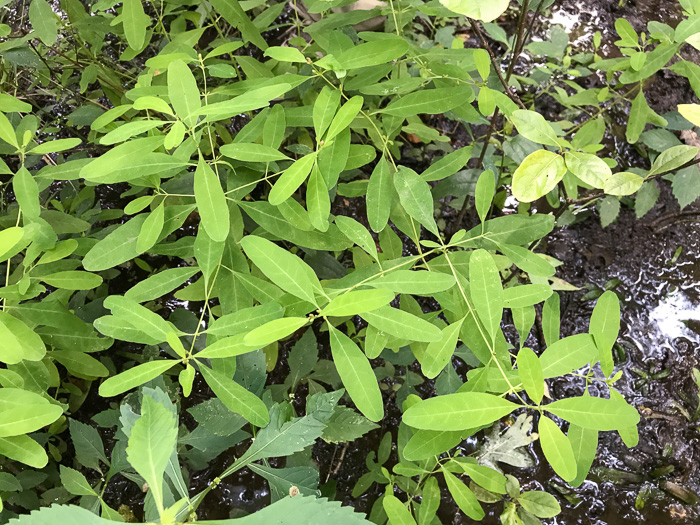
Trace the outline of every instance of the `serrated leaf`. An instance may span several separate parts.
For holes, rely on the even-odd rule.
[[[127,459],[131,465],[147,482],[160,513],[163,511],[163,477],[168,463],[176,445],[178,432],[176,419],[171,411],[153,398],[144,394],[141,406],[141,415],[132,426],[126,450]]]

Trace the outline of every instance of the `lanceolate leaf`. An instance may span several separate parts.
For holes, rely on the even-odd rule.
[[[544,396],[544,376],[540,362],[535,353],[530,348],[522,348],[519,352],[517,358],[517,363],[519,376],[528,394],[534,403],[539,404]]]
[[[204,365],[200,365],[200,370],[205,380],[215,394],[226,406],[230,410],[241,415],[253,424],[259,427],[264,427],[269,423],[270,419],[266,406],[258,397],[222,373],[216,370],[210,369]]]
[[[25,324],[23,322],[4,311],[0,311],[0,339],[3,343],[0,347],[0,361],[9,364],[16,364],[23,360],[38,361],[42,359],[46,352],[46,348],[40,337]]]
[[[387,306],[386,306],[369,312],[362,313],[362,316],[366,321],[380,330],[399,338],[411,339],[415,341],[429,342],[441,340],[442,336],[440,329],[424,320],[406,312]]]
[[[161,341],[166,341],[168,332],[172,330],[170,326],[162,317],[132,300],[122,296],[111,296],[104,300],[104,306],[112,311],[112,314],[125,320],[135,328]]]
[[[571,481],[576,477],[577,467],[571,443],[555,423],[549,418],[542,416],[539,421],[538,431],[542,450],[546,458],[556,473],[566,481]]]
[[[335,365],[345,388],[358,409],[369,419],[376,422],[383,418],[384,414],[382,395],[378,385],[377,379],[367,358],[352,340],[328,323],[330,334],[331,348]]]
[[[29,19],[36,34],[46,46],[52,46],[56,41],[58,28],[57,17],[50,5],[46,0],[32,0],[29,9]]]
[[[215,241],[223,242],[228,237],[230,226],[228,205],[218,177],[202,157],[200,157],[194,179],[194,189],[198,210],[204,227],[211,238]]]
[[[404,414],[403,421],[408,425],[418,429],[452,431],[466,430],[490,424],[516,409],[518,405],[499,397],[490,394],[473,392],[467,392],[439,396],[422,401],[410,407]]]
[[[428,345],[422,359],[420,360],[423,374],[430,379],[435,377],[451,362],[451,358],[456,347],[462,323],[462,319],[448,326],[442,330],[442,337],[440,341],[433,342]]]
[[[124,31],[127,40],[131,48],[135,50],[141,50],[145,43],[146,29],[150,23],[150,19],[145,13],[141,0],[124,0],[121,14]]]
[[[394,176],[394,185],[399,196],[401,204],[407,213],[414,219],[424,226],[432,233],[439,237],[439,231],[433,215],[433,201],[429,185],[417,174],[412,169],[401,166]]]
[[[594,343],[592,335],[587,334],[577,334],[555,342],[549,345],[539,358],[545,378],[549,378],[564,375],[574,371],[597,359],[598,351]]]
[[[366,203],[368,220],[371,228],[376,232],[382,231],[387,224],[389,218],[394,190],[388,162],[383,156],[377,164],[370,177],[367,192]]]
[[[320,289],[320,283],[312,269],[298,257],[263,238],[254,236],[248,236],[241,240],[241,245],[250,259],[271,281],[286,291],[312,304],[316,304],[315,291]]]
[[[389,519],[390,525],[415,525],[416,523],[407,507],[397,498],[393,494],[385,493],[382,503],[384,509]],[[390,485],[392,491],[394,487]]]
[[[321,311],[321,315],[330,316],[346,316],[359,314],[377,309],[390,303],[394,299],[395,294],[388,290],[379,289],[375,290],[361,290],[351,291],[335,298]]]
[[[394,270],[376,279],[371,280],[367,284],[374,287],[389,289],[397,293],[432,296],[430,295],[448,290],[457,283],[452,275],[437,272],[404,270]]]
[[[60,272],[41,277],[41,280],[47,284],[56,288],[60,288],[70,290],[89,290],[98,287],[103,281],[102,277],[96,274],[82,271],[66,271]]]
[[[285,171],[274,184],[268,197],[268,201],[274,205],[279,205],[293,194],[306,179],[310,173],[316,158],[315,152],[305,156],[296,161],[289,167]]]
[[[457,13],[462,14],[468,17],[485,22],[491,22],[504,13],[510,4],[510,0],[441,0],[441,3],[447,8]]]
[[[188,65],[181,60],[175,60],[169,64],[167,81],[168,89],[168,96],[173,107],[177,115],[189,128],[196,122],[197,114],[201,106],[198,85]]]
[[[410,461],[418,461],[442,454],[458,445],[462,440],[462,432],[457,431],[416,430],[403,450],[403,454],[406,459]],[[463,433],[468,435],[468,432]]]
[[[584,428],[602,431],[618,430],[637,425],[640,418],[636,409],[623,401],[589,396],[578,397],[563,399],[547,405],[546,410],[559,417]]]
[[[469,268],[470,288],[475,308],[480,319],[493,340],[500,325],[504,303],[504,294],[499,273],[492,256],[484,250],[477,250],[471,254]]]
[[[177,364],[179,361],[171,360],[160,360],[147,362],[133,367],[121,373],[108,379],[100,385],[99,392],[102,397],[113,397],[145,383],[159,376]]]
[[[474,493],[468,488],[466,484],[445,468],[441,467],[446,483],[448,489],[459,509],[472,519],[479,521],[484,518],[485,513]]]
[[[588,429],[570,423],[568,431],[568,438],[571,443],[577,466],[577,473],[575,479],[569,482],[572,486],[577,487],[581,485],[585,479],[596,456],[598,441],[598,430]]]
[[[604,293],[598,300],[591,316],[589,331],[594,338],[599,351],[599,357],[603,372],[606,376],[611,374],[614,368],[614,364],[611,351],[619,333],[620,325],[620,309],[619,300],[615,293],[609,290]]]

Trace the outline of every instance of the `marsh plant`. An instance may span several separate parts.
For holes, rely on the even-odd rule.
[[[560,513],[558,498],[544,491],[521,491],[516,469],[531,462],[527,447],[539,447],[557,476],[575,488],[584,481],[595,457],[599,432],[617,432],[629,447],[637,443],[638,412],[618,394],[612,351],[620,326],[620,303],[611,290],[598,297],[587,332],[561,337],[558,293],[573,288],[555,275],[559,262],[537,250],[555,225],[571,224],[596,207],[604,226],[615,220],[622,204],[644,215],[658,198],[658,180],[669,179],[682,206],[699,196],[697,148],[680,142],[677,132],[700,125],[700,105],[687,104],[664,116],[651,109],[644,90],[661,70],[685,77],[700,96],[700,66],[682,58],[686,49],[700,48],[700,1],[680,0],[685,17],[676,28],[656,21],[639,33],[624,18],[616,22],[618,58],[602,57],[598,33],[589,49],[574,51],[561,27],[553,26],[546,41],[529,41],[532,19],[546,16],[552,0],[391,0],[369,10],[343,9],[349,0],[307,0],[308,20],[284,2],[249,0],[79,0],[5,2],[0,27],[0,172],[2,179],[0,254],[5,285],[0,290],[0,490],[3,520],[15,524],[104,524],[134,517],[163,525],[195,520],[221,481],[244,468],[267,481],[272,504],[255,513],[217,523],[437,524],[436,510],[447,496],[473,521],[485,517],[484,505],[499,505],[503,524],[532,524]],[[402,414],[398,427],[385,427],[379,448],[369,453],[366,472],[358,472],[355,497],[377,484],[381,489],[368,518],[323,496],[334,495],[311,458],[313,445],[350,443],[382,425],[389,411]],[[609,146],[612,110],[629,109],[625,139],[644,155],[645,169],[619,164]],[[146,494],[142,512],[132,501],[109,502],[110,486],[124,478]],[[584,380],[581,396],[558,398],[547,389],[548,380],[570,374]],[[195,491],[190,476],[213,465],[225,465]],[[487,434],[476,454],[465,454],[462,441]],[[509,341],[501,328],[505,311],[520,337]],[[537,319],[543,351],[526,345]],[[364,32],[358,24],[379,19],[381,28]],[[542,113],[544,99],[561,111]],[[502,464],[515,466],[516,476],[503,474]]]

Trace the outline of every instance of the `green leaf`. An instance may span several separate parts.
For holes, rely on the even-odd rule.
[[[410,407],[404,414],[403,421],[409,426],[420,429],[450,431],[457,431],[470,429],[490,424],[517,409],[518,405],[499,397],[490,394],[473,392],[459,393],[444,395],[424,400]]]
[[[274,148],[260,144],[250,143],[232,143],[220,147],[220,152],[227,157],[246,162],[272,162],[280,160],[288,160],[288,157]]]
[[[544,374],[539,360],[534,352],[528,348],[523,348],[518,352],[517,359],[517,366],[520,379],[528,395],[535,404],[540,404],[544,395],[544,390],[545,386],[544,379]]]
[[[82,351],[64,350],[54,350],[48,355],[53,359],[61,364],[70,372],[77,377],[93,378],[109,376],[109,371],[106,366],[96,359],[88,355]]]
[[[384,64],[397,59],[404,55],[409,49],[408,43],[402,38],[391,38],[365,43],[351,47],[336,57],[339,69],[348,70]]]
[[[146,383],[151,380],[159,376],[176,365],[180,361],[172,360],[158,360],[147,362],[133,367],[115,376],[109,378],[102,383],[99,388],[99,394],[103,397],[111,397],[115,396]]]
[[[519,285],[510,287],[503,290],[503,295],[504,307],[511,308],[522,308],[534,305],[544,301],[553,294],[551,286],[547,284],[527,284],[525,285]]]
[[[493,171],[487,170],[480,175],[476,185],[475,194],[475,204],[479,217],[483,223],[486,220],[492,204],[496,183]]]
[[[136,248],[138,252],[145,252],[155,245],[161,234],[164,225],[165,215],[164,216],[165,210],[164,202],[161,202],[148,216],[143,223],[137,239]]]
[[[91,290],[102,284],[102,277],[93,273],[83,272],[75,270],[54,273],[41,277],[42,281],[55,288],[61,288],[65,290]]]
[[[623,196],[630,195],[638,191],[641,187],[644,181],[644,178],[636,174],[629,172],[619,172],[614,174],[605,181],[604,190],[605,193],[610,195]]]
[[[459,105],[467,103],[470,101],[464,89],[458,89],[454,87],[449,88],[427,89],[414,92],[406,95],[389,103],[385,108],[380,110],[381,113],[399,117],[408,117],[420,114],[441,114],[453,109]]]
[[[380,232],[386,227],[389,217],[392,204],[394,190],[389,165],[385,157],[383,155],[375,167],[370,177],[367,189],[366,205],[368,222],[371,228],[376,232]]]
[[[544,416],[540,417],[538,430],[541,447],[545,457],[555,472],[566,481],[570,481],[575,478],[577,469],[576,462],[571,444],[567,438],[555,423],[549,418]]]
[[[133,137],[166,124],[166,121],[152,120],[141,120],[126,123],[119,126],[102,137],[99,142],[103,145],[113,145],[127,140]]]
[[[335,223],[343,234],[373,257],[376,261],[378,258],[376,244],[368,230],[361,224],[353,218],[341,215],[335,217]]]
[[[476,20],[480,20],[484,22],[491,22],[501,16],[509,6],[510,0],[441,0],[441,4],[450,10]]]
[[[5,115],[4,113],[0,112],[0,139],[1,139],[18,149],[19,147],[15,131],[12,125]]]
[[[302,53],[298,49],[291,47],[272,46],[267,48],[264,53],[264,56],[269,57],[275,60],[283,62],[302,63],[306,63],[306,59]]]
[[[21,389],[4,387],[0,391],[0,437],[4,438],[26,434],[36,431],[56,421],[63,413],[63,409],[56,404],[52,404],[41,395]]]
[[[459,509],[472,519],[479,521],[483,519],[485,514],[478,500],[472,491],[461,481],[453,474],[448,471],[444,466],[441,466],[441,470],[444,476],[447,487]]]
[[[546,410],[559,417],[584,428],[602,431],[618,430],[637,425],[640,418],[636,409],[623,401],[587,396],[583,396],[559,400],[546,406]]]
[[[662,173],[673,171],[694,159],[700,150],[695,146],[677,145],[663,152],[655,159],[647,178]]]
[[[127,459],[131,465],[147,482],[160,514],[163,512],[163,479],[166,468],[177,443],[178,427],[177,422],[171,410],[148,395],[142,397],[141,414],[131,429],[126,450]]]
[[[616,220],[620,211],[620,202],[618,198],[611,196],[607,196],[598,203],[598,210],[600,215],[600,219],[602,227],[605,228]]]
[[[138,303],[142,303],[159,298],[173,291],[199,272],[199,268],[195,267],[182,267],[178,268],[171,268],[150,276],[141,281],[125,292],[124,297]]]
[[[457,446],[462,440],[462,431],[457,431],[416,430],[404,447],[403,454],[408,461],[418,461],[437,456]]]
[[[38,361],[42,359],[46,352],[46,348],[40,336],[38,335],[20,320],[12,316],[4,311],[0,311],[0,340],[4,342],[0,347],[0,361],[7,364],[16,364],[23,360],[34,361]]]
[[[566,172],[566,165],[563,157],[547,150],[538,150],[528,155],[513,174],[512,187],[513,194],[520,202],[532,202],[545,195],[555,188]]]
[[[226,240],[230,229],[229,210],[219,178],[204,159],[200,156],[194,179],[194,191],[198,209],[204,227],[211,238],[215,241],[222,242]]]
[[[0,231],[0,262],[3,262],[20,251],[16,248],[21,246],[22,250],[28,243],[24,244],[22,240],[25,235],[25,230],[21,227],[13,226]]]
[[[270,101],[283,95],[292,88],[291,84],[282,83],[261,87],[248,91],[241,95],[225,101],[206,105],[198,111],[198,115],[204,115],[207,117],[201,122],[211,122],[227,119],[239,114],[268,106]]]
[[[348,128],[361,110],[364,100],[362,96],[354,96],[339,108],[329,126],[325,139],[326,142],[331,140],[347,128]]]
[[[388,290],[382,289],[374,290],[356,290],[345,293],[333,299],[327,306],[322,309],[320,315],[329,316],[351,316],[374,310],[390,303],[394,299],[395,294]]]
[[[258,397],[237,383],[221,372],[209,368],[201,364],[199,368],[205,380],[215,394],[224,404],[227,408],[233,412],[241,415],[252,424],[259,427],[265,427],[270,421],[270,417],[266,406]]]
[[[215,10],[232,26],[238,29],[241,33],[245,41],[250,42],[262,50],[267,49],[268,45],[258,29],[250,20],[237,0],[212,0],[211,3]]]
[[[96,492],[90,485],[83,474],[72,468],[61,465],[60,468],[61,485],[72,495],[88,496],[97,496]]]
[[[188,165],[188,162],[164,153],[151,152],[157,147],[163,143],[163,136],[155,136],[131,140],[111,149],[106,153],[82,167],[78,176],[94,183],[109,184],[126,182],[143,177],[180,169]]]
[[[615,42],[616,45],[626,47],[637,47],[639,43],[639,36],[633,28],[629,21],[624,18],[619,18],[615,20],[615,29],[620,37],[619,41]]]
[[[422,173],[421,177],[428,182],[440,180],[455,174],[461,169],[465,167],[471,156],[472,151],[472,147],[464,147],[446,155],[441,158]]]
[[[282,339],[290,335],[309,322],[309,319],[305,317],[286,317],[284,318],[276,319],[268,322],[261,326],[249,332],[244,339],[244,345],[262,348],[271,343]]]
[[[287,292],[308,302],[318,306],[315,297],[315,291],[322,289],[314,271],[302,259],[264,238],[248,235],[241,240],[241,245],[246,254],[259,269],[274,283]]]
[[[469,271],[470,289],[476,312],[493,341],[500,325],[504,303],[504,294],[499,273],[492,256],[484,250],[479,249],[473,252],[470,258]]]
[[[416,523],[408,508],[397,498],[392,494],[386,492],[382,500],[382,505],[388,517],[390,525],[416,525]],[[393,492],[393,486],[389,485],[390,488]]]
[[[46,466],[48,462],[48,457],[42,446],[28,436],[24,435],[0,438],[0,455],[19,462],[34,468],[40,469]],[[41,525],[40,521],[37,525]]]
[[[58,31],[57,17],[50,5],[46,0],[32,0],[29,9],[29,18],[37,37],[47,46],[53,46],[57,39]]]
[[[539,491],[528,491],[521,494],[517,499],[518,503],[528,512],[540,518],[551,518],[556,516],[561,512],[561,508],[556,498],[547,492]]]
[[[460,320],[449,325],[442,330],[442,337],[440,341],[433,342],[428,345],[423,356],[420,360],[422,372],[427,378],[431,379],[435,377],[451,362],[451,358],[455,350],[463,320]]]
[[[509,117],[517,129],[519,134],[528,139],[536,143],[557,147],[559,146],[558,138],[554,130],[541,114],[534,111],[524,110],[517,110]]]
[[[504,475],[492,468],[467,461],[459,460],[459,465],[466,474],[477,484],[487,490],[499,494],[506,494],[506,479]]]
[[[594,343],[593,337],[588,334],[576,334],[549,344],[548,348],[542,353],[539,359],[545,378],[555,377],[565,375],[574,371],[588,364],[596,361],[598,354],[598,350]]]
[[[42,155],[49,153],[59,152],[71,149],[81,144],[82,140],[78,138],[70,138],[68,139],[61,139],[51,140],[38,145],[28,151],[29,154]]]
[[[571,443],[577,465],[577,474],[575,479],[569,482],[574,487],[580,486],[586,478],[596,455],[598,442],[598,431],[591,429],[587,429],[571,423],[568,430],[568,438]]]
[[[517,245],[502,244],[498,243],[498,249],[516,265],[522,270],[534,276],[549,277],[553,276],[557,270],[554,267],[546,258],[534,253],[528,249]]]
[[[609,290],[599,297],[590,319],[589,333],[594,337],[596,345],[599,351],[599,356],[603,373],[608,376],[612,373],[614,366],[612,351],[613,346],[617,339],[620,327],[620,309],[619,300],[616,294]]]
[[[374,372],[367,358],[350,338],[332,326],[328,324],[330,334],[331,348],[333,360],[344,386],[359,411],[369,419],[376,422],[382,419],[384,415],[383,400]]]
[[[402,206],[407,213],[414,219],[424,226],[437,237],[441,236],[434,218],[434,204],[429,184],[412,169],[400,166],[398,170],[394,175],[394,185],[399,197]]]
[[[285,170],[275,183],[270,191],[268,198],[269,203],[273,205],[278,205],[290,197],[303,183],[309,175],[316,160],[316,153],[312,153],[300,158]]]
[[[577,177],[587,184],[595,188],[604,188],[612,174],[610,167],[600,158],[592,154],[576,152],[566,152],[565,157],[566,167]]]
[[[316,136],[318,141],[328,128],[340,104],[341,94],[338,90],[325,85],[314,102],[313,111],[313,123]]]
[[[331,203],[327,186],[316,164],[312,170],[307,186],[306,193],[306,200],[309,218],[312,224],[316,229],[324,232],[328,230],[329,226],[329,217],[331,209]]]
[[[410,270],[394,270],[368,282],[367,284],[374,287],[388,289],[398,293],[430,296],[436,293],[448,290],[454,286],[456,282],[453,276],[448,274],[432,271]]]
[[[421,498],[421,503],[419,511],[419,525],[425,525],[431,523],[439,507],[441,499],[441,495],[439,486],[435,475],[428,478],[423,486]]]
[[[150,18],[145,14],[141,0],[124,0],[122,9],[121,18],[123,25],[125,35],[130,47],[135,50],[140,50],[144,47],[147,27],[150,25]]]
[[[679,104],[678,109],[679,113],[693,124],[700,127],[700,104]]]
[[[69,419],[70,438],[75,450],[76,458],[81,465],[91,468],[96,471],[101,472],[100,461],[106,465],[111,464],[106,456],[103,443],[99,433],[95,428],[89,425],[73,419]]]
[[[41,209],[39,199],[39,190],[36,182],[34,178],[28,170],[22,166],[13,177],[12,182],[13,189],[17,202],[20,206],[22,213],[28,218],[33,219],[37,219],[41,213]]]
[[[648,122],[651,122],[660,126],[666,126],[668,122],[653,111],[648,104],[646,98],[642,89],[640,89],[638,94],[633,101],[631,106],[626,133],[627,141],[631,144],[637,143]],[[644,67],[640,73],[646,69]]]
[[[422,342],[430,342],[442,340],[442,334],[439,328],[432,324],[420,318],[406,312],[388,306],[387,306],[368,312],[363,313],[362,316],[366,321],[380,330],[399,338]]]
[[[139,304],[134,301],[123,296],[108,296],[104,302],[104,306],[112,311],[113,315],[123,319],[137,329],[161,341],[167,341],[167,335],[172,329],[169,323],[156,313]]]

